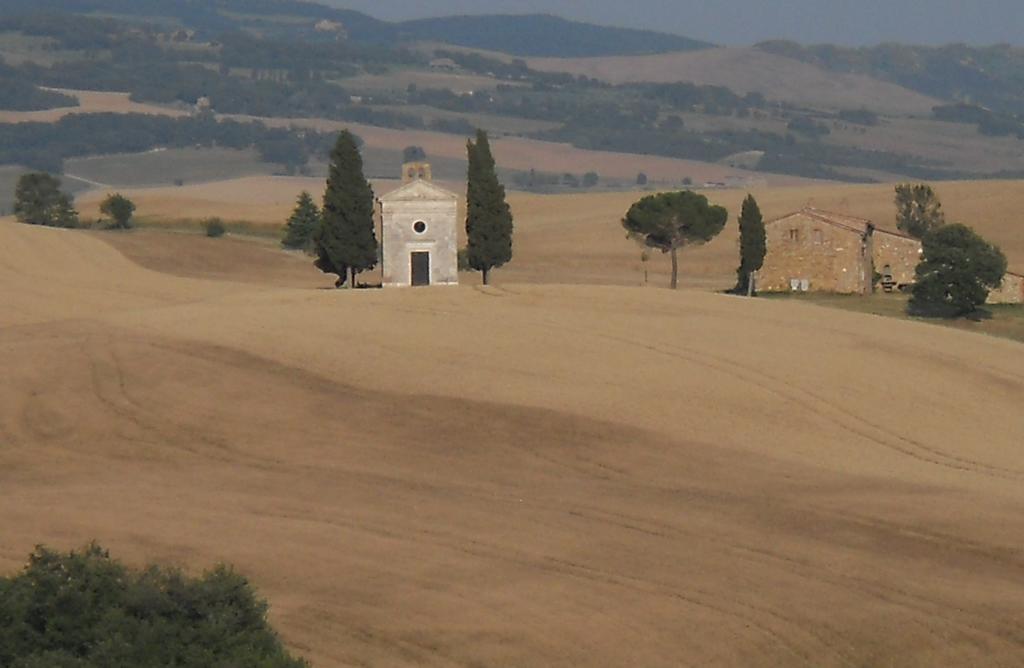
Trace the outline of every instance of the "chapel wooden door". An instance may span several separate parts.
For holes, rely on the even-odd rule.
[[[430,253],[422,251],[411,252],[411,282],[412,286],[430,286]]]

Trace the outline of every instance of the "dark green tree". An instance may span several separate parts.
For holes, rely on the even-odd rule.
[[[130,229],[132,225],[132,217],[136,209],[135,204],[129,199],[117,193],[108,196],[100,205],[100,210],[102,214],[110,218],[111,222],[110,227],[113,229]]]
[[[488,284],[490,271],[509,262],[512,257],[513,218],[505,197],[505,189],[499,181],[486,132],[478,129],[475,143],[471,140],[466,143],[469,161],[467,185],[467,261],[473,270],[481,271],[484,286]]]
[[[403,161],[404,163],[425,161],[427,158],[425,150],[421,146],[413,145],[404,147],[403,152]]]
[[[309,192],[303,190],[298,199],[295,209],[285,225],[285,232],[282,244],[285,248],[294,249],[299,249],[309,252],[313,251],[314,237],[321,223],[321,214]]]
[[[636,179],[636,185],[641,186],[646,186],[648,182],[648,176],[642,172],[638,172]]]
[[[355,287],[355,278],[358,273],[374,268],[378,260],[378,244],[375,234],[374,211],[374,193],[363,173],[363,164],[355,138],[347,129],[340,133],[332,153],[321,216],[322,220],[314,240],[314,248],[317,258],[315,265],[326,273],[339,274],[338,287],[345,283],[347,271],[350,287]]]
[[[986,302],[989,290],[999,287],[1007,268],[1007,260],[999,248],[990,244],[968,227],[961,224],[949,224],[929,232],[922,241],[923,251],[921,260],[916,269],[916,279],[908,309],[912,314],[936,317],[960,317],[969,315]]]
[[[257,666],[261,668],[300,668],[309,664],[289,655],[267,621],[267,604],[258,598],[246,579],[222,565],[197,578],[189,578],[177,571],[156,567],[134,572],[113,559],[95,543],[82,550],[63,554],[38,546],[20,574],[0,579],[0,665],[18,668],[106,668],[114,665],[153,668],[215,666]]]
[[[737,270],[737,285],[735,291],[740,294],[747,294],[751,292],[751,275],[762,267],[766,253],[766,233],[762,215],[756,200],[752,195],[748,194],[742,205],[741,214],[739,218],[740,252],[740,264]]]
[[[53,226],[64,228],[78,228],[80,225],[79,213],[73,206],[71,196],[63,193],[58,200],[54,215]]]
[[[678,288],[678,250],[685,246],[705,243],[721,232],[728,218],[727,210],[721,206],[710,205],[706,197],[690,191],[683,191],[646,196],[632,205],[622,222],[623,227],[627,230],[628,236],[646,246],[671,254],[672,265],[671,288]]]
[[[68,228],[79,227],[78,213],[73,208],[70,196],[60,190],[61,181],[48,173],[28,173],[21,176],[16,184],[14,210],[16,218],[21,222],[29,224]]]
[[[226,225],[222,219],[218,217],[211,217],[202,221],[201,225],[205,234],[209,238],[218,238],[222,237],[227,233],[227,229]]]
[[[600,176],[595,172],[591,171],[584,174],[583,176],[582,183],[583,187],[590,188],[595,187],[599,182]]]
[[[906,234],[921,240],[930,232],[945,224],[945,217],[938,197],[932,188],[926,184],[918,184],[902,183],[895,187],[895,202],[897,209],[897,228]]]

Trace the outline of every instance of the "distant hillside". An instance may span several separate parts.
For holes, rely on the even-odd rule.
[[[706,48],[709,44],[681,36],[649,31],[607,27],[572,21],[549,15],[496,15],[443,17],[397,23],[382,21],[360,12],[297,0],[0,0],[0,15],[55,13],[93,14],[150,20],[159,19],[194,30],[207,37],[239,30],[271,36],[308,40],[334,39],[337,33],[316,30],[313,26],[319,19],[341,24],[346,40],[363,45],[387,45],[403,41],[432,41],[467,47],[482,48],[523,56],[555,56],[570,57],[610,55],[634,55]]]
[[[711,44],[681,36],[642,30],[607,27],[572,21],[550,15],[482,15],[432,18],[405,22],[400,24],[403,37],[412,39],[444,42],[466,47],[498,51],[520,56],[555,57],[576,57],[648,54],[709,48]]]
[[[866,107],[882,113],[927,115],[939,100],[887,82],[863,75],[831,72],[824,68],[757,49],[729,47],[721,47],[683,53],[679,52],[642,56],[575,58],[531,58],[527,62],[530,67],[544,72],[563,72],[590,77],[613,84],[691,82],[699,84],[724,86],[740,93],[758,92],[770,98],[821,109],[849,109]]]
[[[362,13],[299,0],[0,0],[0,16],[23,14],[92,14],[151,22],[163,19],[164,23],[194,30],[204,38],[241,29],[280,37],[333,39],[335,34],[316,30],[312,27],[319,19],[341,23],[350,39],[363,43],[388,43],[398,37],[397,25],[379,20]]]
[[[797,59],[759,49],[712,48],[682,37],[588,25],[544,15],[461,17],[392,23],[351,11],[291,0],[0,0],[0,111],[13,123],[0,125],[0,163],[61,172],[65,158],[198,145],[256,151],[263,161],[290,171],[310,171],[325,158],[325,143],[286,129],[281,120],[300,118],[409,132],[440,132],[460,145],[477,129],[588,150],[686,160],[802,177],[860,181],[1014,176],[1023,174],[1024,118],[957,102],[960,97],[926,96],[875,76],[836,71],[858,51],[797,53]],[[145,118],[129,119],[97,140],[95,118],[69,124],[58,143],[42,116],[74,102],[53,89],[124,93],[126,105],[158,106],[176,115],[194,115],[196,122],[149,127]],[[524,171],[523,187],[581,187],[573,169],[537,157]],[[232,125],[208,125],[218,118],[272,119],[280,127],[244,132]],[[1008,83],[1015,80],[993,49],[986,70]],[[642,180],[649,168],[638,164],[630,179]],[[686,168],[671,179],[693,179],[697,173]],[[596,55],[520,57],[530,53]],[[943,62],[947,49],[925,52]],[[110,118],[98,121],[107,131],[118,124]],[[1005,86],[1006,95],[1019,95],[1019,87]],[[814,57],[832,63],[799,62]]]
[[[816,65],[837,72],[862,74],[889,81],[933,97],[984,105],[1001,112],[1024,115],[1024,48],[1002,45],[979,47],[957,44],[935,47],[889,44],[865,48],[849,48],[826,45],[806,46],[787,41],[772,41],[757,45],[758,49]]]

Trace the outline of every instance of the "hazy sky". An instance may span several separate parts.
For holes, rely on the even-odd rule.
[[[602,24],[657,29],[724,44],[749,44],[772,38],[786,38],[806,43],[825,42],[857,45],[893,41],[928,44],[958,42],[989,44],[1001,42],[1024,44],[1024,0],[434,0],[430,2],[416,2],[412,0],[327,0],[330,4],[359,10],[384,19],[416,18],[446,14],[547,12]]]

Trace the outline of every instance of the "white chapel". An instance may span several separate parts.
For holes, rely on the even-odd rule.
[[[433,183],[429,164],[423,163],[408,163],[403,166],[403,186],[379,198],[381,221],[381,249],[383,287],[446,285],[458,285],[457,195]]]

